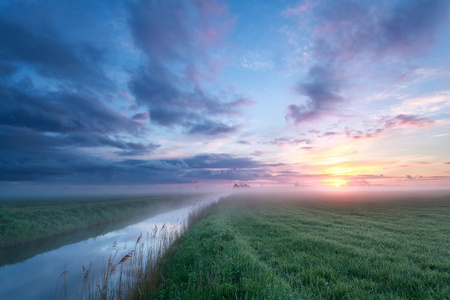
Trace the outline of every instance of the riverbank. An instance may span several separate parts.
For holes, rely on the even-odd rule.
[[[322,298],[397,299],[444,299],[450,296],[450,238],[450,199],[446,197],[416,198],[395,200],[339,199],[309,201],[283,197],[246,195],[232,197],[214,207],[182,237],[177,245],[171,248],[162,261],[157,291],[141,298],[152,299],[317,299]]]
[[[176,209],[167,210],[167,205],[162,212],[138,222],[133,222],[124,226],[77,242],[73,241],[69,243],[35,255],[25,260],[16,262],[6,261],[6,264],[0,267],[0,276],[3,280],[0,290],[0,299],[118,299],[127,298],[140,290],[136,286],[148,288],[147,281],[160,273],[151,272],[153,268],[158,266],[158,261],[168,247],[192,224],[192,220],[200,218],[199,214],[217,201],[219,195],[203,194],[184,194],[183,198],[191,202]],[[31,244],[27,243],[17,248],[18,253],[28,249]],[[63,237],[72,235],[68,234]]]
[[[88,228],[128,219],[141,220],[158,213],[177,208],[187,204],[198,195],[170,194],[171,195],[133,196],[125,196],[104,198],[94,197],[60,199],[56,200],[42,200],[37,201],[25,200],[5,201],[0,203],[0,247],[10,246],[66,234]]]

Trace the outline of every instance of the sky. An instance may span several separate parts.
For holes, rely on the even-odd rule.
[[[450,186],[450,1],[366,1],[284,0],[262,1],[190,1],[152,0],[118,1],[0,0],[0,191],[39,190],[50,188],[169,187],[227,187],[240,182],[255,187],[272,186],[325,187],[374,186]]]

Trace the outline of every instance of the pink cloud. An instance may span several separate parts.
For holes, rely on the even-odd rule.
[[[381,118],[380,123],[384,124],[385,129],[386,128],[391,128],[406,127],[404,128],[413,127],[425,127],[430,125],[434,123],[435,122],[427,118],[423,118],[412,115],[408,115],[400,114],[395,117],[391,118]]]

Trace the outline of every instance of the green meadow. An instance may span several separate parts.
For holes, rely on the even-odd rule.
[[[137,196],[83,197],[47,200],[43,199],[6,201],[0,202],[0,246],[7,246],[60,235],[95,226],[130,219],[141,220],[156,214],[185,205],[192,199],[189,195],[160,195],[136,197]]]
[[[375,199],[345,198],[326,199],[285,196],[271,195],[236,195],[216,205],[197,223],[168,251],[161,262],[157,292],[141,295],[146,286],[141,287],[138,298],[161,299],[450,299],[450,199],[446,197],[415,198],[386,200]]]

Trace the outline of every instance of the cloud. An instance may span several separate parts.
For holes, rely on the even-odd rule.
[[[371,138],[377,137],[386,129],[384,128],[371,128],[363,130],[345,128],[345,133],[347,137],[350,137],[354,139]]]
[[[60,133],[79,132],[91,132],[108,133],[124,131],[131,132],[137,132],[140,126],[137,122],[123,116],[107,106],[97,98],[86,93],[74,93],[66,91],[45,93],[36,91],[23,91],[13,86],[0,85],[0,120],[0,124],[16,127],[24,127],[43,132],[56,132]]]
[[[144,51],[153,64],[157,64],[163,61],[172,61],[176,60],[195,64],[196,59],[201,61],[197,66],[210,67],[208,50],[219,45],[235,21],[230,17],[226,6],[215,1],[172,2],[164,1],[138,1],[130,6],[130,15],[129,24],[136,42]]]
[[[226,168],[230,169],[239,168],[256,168],[262,166],[257,162],[247,158],[236,158],[228,154],[203,154],[182,160],[191,168],[205,168],[209,169]]]
[[[266,152],[257,150],[252,153],[251,154],[251,155],[256,156],[262,156],[266,154]]]
[[[322,136],[323,137],[328,137],[338,135],[340,134],[337,132],[324,132]]]
[[[153,160],[145,159],[128,159],[111,161],[98,157],[94,157],[70,147],[66,147],[63,143],[59,144],[56,140],[36,133],[28,129],[17,129],[13,132],[4,130],[0,126],[0,138],[10,138],[21,131],[21,139],[17,139],[8,144],[2,143],[0,147],[1,157],[6,157],[13,151],[17,151],[17,147],[25,147],[16,156],[9,156],[10,160],[0,160],[0,181],[30,181],[57,184],[65,183],[78,184],[114,184],[118,183],[137,184],[160,184],[183,183],[194,183],[200,180],[213,180],[217,179],[246,180],[254,179],[266,173],[264,166],[259,163],[248,158],[235,157],[225,154],[207,154],[190,157],[183,159]],[[124,148],[133,149],[145,149],[146,145],[128,145]]]
[[[435,178],[439,176],[430,176],[432,177],[423,178],[423,176],[419,175],[420,176],[416,176],[406,175],[406,177],[408,180],[423,179],[430,180],[436,179],[438,178]]]
[[[393,111],[402,114],[429,114],[441,112],[446,110],[450,105],[450,101],[447,100],[450,99],[450,90],[444,90],[414,98],[408,98],[392,108]]]
[[[243,98],[239,98],[229,102],[225,102],[210,96],[200,89],[196,89],[192,91],[186,91],[177,87],[175,83],[163,78],[163,75],[151,74],[147,71],[141,70],[141,72],[135,73],[129,84],[131,90],[135,95],[139,104],[146,105],[149,109],[149,115],[152,123],[167,127],[181,126],[189,133],[196,134],[200,133],[212,135],[231,132],[237,130],[237,127],[220,121],[210,119],[210,116],[233,115],[238,113],[238,108],[244,105],[252,104],[250,100]]]
[[[433,124],[433,121],[427,118],[424,118],[418,117],[414,115],[406,115],[400,114],[395,117],[389,118],[382,118],[380,121],[384,126],[386,128],[411,127],[425,127],[430,125]]]
[[[307,103],[299,105],[289,105],[288,110],[287,119],[292,120],[297,124],[307,120],[311,120],[333,109],[336,104],[342,101],[342,97],[339,95],[340,85],[339,80],[333,75],[331,70],[322,66],[316,65],[310,69],[306,81],[299,83],[296,89],[297,93],[307,97]]]
[[[428,1],[419,1],[411,1],[399,2],[393,5],[380,5],[374,6],[369,3],[350,1],[338,1],[328,6],[320,7],[316,14],[318,21],[314,31],[316,54],[327,61],[340,60],[349,61],[362,54],[366,54],[378,56],[395,55],[425,55],[428,48],[434,41],[434,33],[436,29],[446,18],[448,2],[444,0]]]
[[[143,112],[145,113],[137,113],[134,115],[132,117],[133,120],[145,120],[149,118],[149,116],[148,112]]]
[[[393,5],[373,5],[369,2],[347,1],[335,1],[326,5],[300,1],[295,7],[287,9],[282,15],[297,18],[301,24],[301,28],[305,27],[304,21],[312,22],[312,54],[315,58],[314,64],[310,69],[308,76],[297,84],[297,95],[306,97],[306,104],[289,104],[286,119],[298,124],[305,121],[310,121],[329,114],[331,110],[342,109],[336,105],[347,100],[342,96],[342,89],[345,84],[342,80],[346,75],[346,71],[362,61],[369,65],[385,63],[385,58],[394,57],[413,57],[426,55],[429,47],[433,44],[435,31],[446,19],[448,0],[437,1],[406,1],[397,3]]]
[[[391,129],[402,128],[419,128],[428,126],[432,125],[434,121],[427,118],[415,116],[416,115],[401,115],[403,114],[392,117],[383,117],[373,122],[365,122],[365,129],[349,128],[347,127],[342,130],[344,131],[335,131],[325,132],[317,137],[328,137],[340,135],[343,135],[349,138],[356,139],[369,139],[378,137],[384,132]]]
[[[245,140],[239,140],[237,143],[244,145],[251,145],[251,143]]]
[[[220,63],[212,56],[211,51],[219,47],[234,21],[229,15],[226,6],[212,1],[179,2],[159,1],[138,1],[134,4],[129,6],[130,12],[129,24],[135,43],[142,51],[147,59],[132,75],[128,85],[130,90],[134,95],[138,104],[148,108],[150,120],[153,124],[166,127],[181,127],[187,134],[198,134],[215,135],[235,131],[238,127],[234,125],[228,120],[216,120],[224,116],[230,117],[239,112],[240,106],[252,104],[251,100],[236,95],[231,92],[221,92],[217,95],[210,91],[206,91],[201,85],[205,82],[214,82]]]
[[[230,126],[221,122],[215,121],[205,120],[201,120],[200,123],[193,122],[195,123],[187,122],[189,128],[188,133],[193,134],[217,135],[220,134],[231,133],[237,130],[237,126]]]
[[[309,139],[292,139],[287,137],[283,137],[281,138],[277,138],[267,142],[262,143],[268,145],[275,145],[281,147],[289,146],[293,145],[295,146],[299,144],[312,144],[312,141]]]
[[[93,45],[81,44],[72,44],[66,41],[51,28],[47,28],[42,24],[29,24],[15,20],[10,20],[4,13],[0,13],[0,37],[1,51],[0,64],[1,68],[0,73],[11,75],[24,68],[31,68],[41,76],[80,86],[93,86],[97,88],[107,88],[111,89],[113,85],[103,72],[103,53]],[[5,13],[9,10],[4,8]],[[30,19],[34,16],[28,16]]]
[[[107,47],[112,32],[103,32],[101,38],[97,33],[110,12],[111,6],[104,4],[91,6],[87,3],[68,7],[65,3],[51,0],[46,0],[39,3],[4,3],[0,12],[0,45],[0,126],[2,135],[8,138],[8,146],[2,147],[3,151],[8,151],[8,159],[13,160],[22,154],[30,155],[31,160],[38,160],[38,156],[30,154],[28,149],[34,149],[42,155],[41,159],[45,161],[48,157],[65,151],[75,156],[80,152],[79,148],[94,147],[103,147],[119,149],[117,155],[150,153],[160,146],[152,143],[145,144],[132,142],[144,129],[140,123],[123,115],[104,102],[114,90],[115,86],[104,71],[104,67],[108,62],[108,58],[115,49]],[[64,12],[64,18],[54,17]]]

